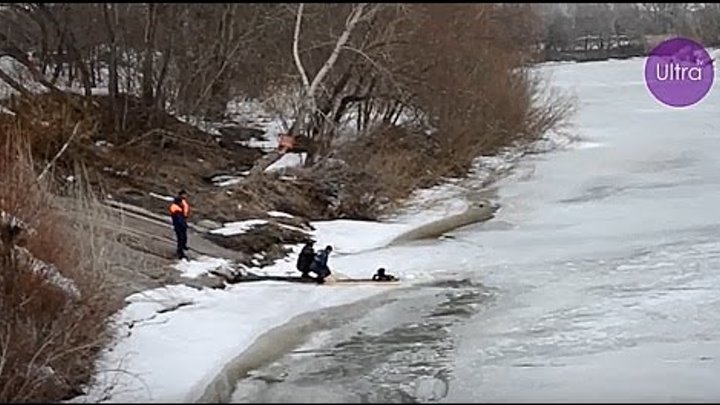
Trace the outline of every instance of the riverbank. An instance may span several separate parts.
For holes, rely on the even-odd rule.
[[[280,326],[296,316],[321,309],[351,303],[397,287],[381,285],[343,286],[298,285],[274,282],[229,285],[223,290],[190,288],[183,285],[171,285],[131,295],[126,300],[128,305],[114,317],[116,336],[114,343],[104,351],[98,365],[99,372],[85,395],[75,398],[71,402],[185,402],[197,399],[222,370],[225,364],[246,350],[267,330]],[[416,192],[404,209],[396,215],[379,222],[343,220],[311,222],[317,246],[333,245],[337,254],[330,262],[337,277],[368,277],[380,266],[404,280],[398,288],[442,277],[443,259],[418,256],[412,243],[382,249],[390,240],[407,231],[438,219],[464,211],[469,202],[481,197],[493,200],[492,192],[486,189],[491,182],[511,169],[512,165],[526,153],[538,153],[569,145],[570,139],[564,135],[549,134],[528,148],[506,150],[497,156],[479,158],[471,175],[464,179],[451,180],[445,184]],[[230,261],[209,257],[201,257],[191,262],[179,265],[177,269],[190,279],[230,266]],[[269,267],[249,269],[256,273],[279,275],[296,274],[294,262],[300,246],[290,246],[292,253],[286,258]]]

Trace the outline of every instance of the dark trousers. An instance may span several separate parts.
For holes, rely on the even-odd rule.
[[[323,279],[329,276],[331,273],[330,269],[326,266],[321,266],[313,265],[311,269],[313,273],[317,274],[318,278]]]
[[[175,227],[175,231],[177,243],[177,249],[176,253],[178,257],[178,259],[182,259],[187,257],[185,254],[185,250],[188,250],[187,245],[187,229],[183,228]]]

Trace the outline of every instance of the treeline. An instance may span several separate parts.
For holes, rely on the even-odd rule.
[[[328,153],[340,122],[351,116],[357,129],[363,132],[380,123],[392,125],[410,120],[419,126],[440,130],[458,127],[480,134],[497,131],[505,124],[513,126],[524,121],[518,116],[503,125],[501,116],[518,104],[531,110],[536,85],[525,70],[534,57],[532,45],[540,34],[541,23],[529,5],[517,4],[278,4],[46,3],[7,3],[0,12],[0,55],[11,57],[37,71],[36,78],[48,87],[73,84],[82,86],[85,96],[91,96],[94,86],[107,87],[114,115],[123,116],[122,94],[128,93],[140,97],[144,104],[166,111],[211,119],[222,118],[229,100],[238,97],[268,98],[280,91],[296,95],[293,131],[310,139],[311,162]],[[528,131],[514,129],[503,137],[528,136]],[[527,109],[528,118],[538,114]],[[0,80],[8,74],[0,69]],[[120,131],[123,120],[116,119]]]
[[[596,36],[607,45],[612,37],[625,36],[628,41],[644,44],[646,36],[667,35],[681,35],[699,40],[706,46],[716,46],[720,44],[720,5],[712,3],[560,3],[559,4],[537,5],[536,9],[542,17],[545,27],[543,41],[547,47],[560,50],[566,50],[573,46],[575,39],[586,36]]]

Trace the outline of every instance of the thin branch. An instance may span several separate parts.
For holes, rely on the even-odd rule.
[[[71,142],[77,134],[81,122],[77,122],[75,126],[71,135],[63,146],[53,158],[46,166],[39,176],[38,176],[37,180],[40,181],[59,158],[65,151],[68,147]]]
[[[340,36],[337,41],[335,48],[314,79],[310,86],[308,93],[308,97],[313,97],[316,90],[319,85],[328,73],[335,63],[343,46],[346,44],[355,26],[363,15],[363,11],[366,5],[367,4],[360,4],[350,15],[345,29]]]
[[[342,49],[348,50],[354,52],[358,54],[364,58],[374,66],[379,71],[385,74],[390,81],[398,90],[402,90],[401,86],[394,80],[393,75],[388,69],[382,66],[374,60],[362,50],[352,47],[344,45]]]

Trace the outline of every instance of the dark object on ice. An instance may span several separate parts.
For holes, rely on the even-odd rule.
[[[313,247],[314,243],[315,242],[311,241],[306,243],[302,249],[298,258],[296,266],[298,270],[302,273],[302,277],[309,277],[308,273],[310,272],[311,266],[315,256],[314,248]]]
[[[328,245],[322,250],[316,254],[310,268],[310,271],[318,275],[317,276],[316,280],[321,283],[325,281],[323,280],[331,274],[331,272],[327,264],[329,255],[332,251],[332,247]]]
[[[372,278],[373,281],[395,281],[398,279],[394,276],[389,274],[384,273],[387,271],[383,268],[379,268],[376,273]]]

